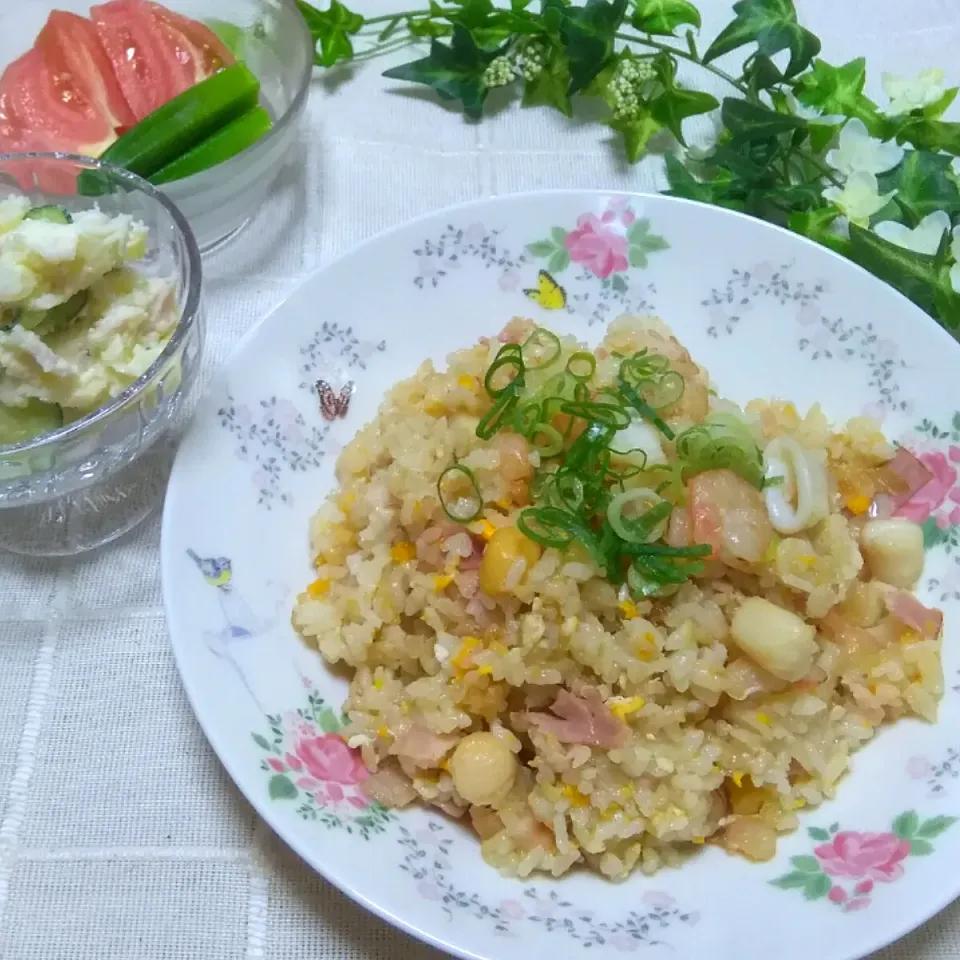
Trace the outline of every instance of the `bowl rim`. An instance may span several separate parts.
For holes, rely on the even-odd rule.
[[[86,156],[57,152],[26,152],[20,153],[0,154],[0,164],[10,161],[39,160],[58,162],[64,161],[91,169],[99,170],[128,183],[132,189],[146,195],[163,207],[172,219],[186,248],[186,298],[175,327],[165,347],[145,371],[118,395],[96,409],[72,422],[34,438],[14,444],[0,445],[0,457],[11,457],[34,452],[77,437],[110,417],[144,391],[181,346],[189,330],[195,325],[200,313],[202,281],[202,264],[199,248],[191,227],[177,206],[161,191],[142,178],[122,168]]]
[[[315,66],[315,43],[306,21],[295,0],[260,0],[266,5],[278,4],[294,14],[305,53],[305,64],[294,96],[285,110],[277,118],[266,133],[239,153],[214,167],[162,185],[163,189],[170,191],[173,196],[181,197],[180,191],[191,193],[203,188],[207,183],[222,182],[225,173],[238,166],[252,151],[276,141],[299,116],[307,100]]]

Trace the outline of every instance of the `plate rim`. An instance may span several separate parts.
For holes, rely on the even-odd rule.
[[[875,284],[902,301],[904,308],[936,329],[933,335],[955,350],[960,350],[960,343],[931,316],[901,292],[859,264],[801,234],[741,212],[696,201],[648,191],[593,188],[550,188],[505,193],[438,207],[374,233],[351,246],[295,283],[282,299],[244,333],[209,378],[198,401],[198,407],[224,382],[229,372],[263,328],[303,288],[363,251],[421,224],[447,216],[461,215],[475,208],[508,205],[513,202],[554,197],[623,197],[696,207],[751,223],[751,228],[789,235],[793,241],[811,248],[870,279],[866,282]],[[203,735],[238,790],[272,832],[317,874],[358,905],[402,932],[445,953],[466,960],[491,960],[488,954],[455,945],[369,899],[337,869],[311,854],[263,797],[252,797],[240,785],[245,776],[238,776],[231,754],[206,718],[210,708],[201,707],[198,686],[182,662],[171,629],[171,600],[168,585],[174,581],[170,490],[185,455],[183,442],[178,448],[164,498],[161,520],[160,555],[161,593],[167,635],[184,692]],[[854,954],[844,955],[844,960],[860,960],[907,937],[960,898],[960,874],[955,892],[930,899],[892,940],[882,936]],[[194,430],[195,413],[186,429]]]

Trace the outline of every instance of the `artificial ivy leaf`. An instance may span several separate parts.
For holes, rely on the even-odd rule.
[[[443,99],[462,101],[465,114],[473,119],[481,119],[482,109],[488,90],[483,81],[483,75],[490,62],[502,53],[502,48],[490,50],[481,49],[467,30],[461,24],[456,24],[453,29],[452,40],[449,46],[436,39],[432,39],[429,56],[385,71],[383,77],[424,84],[430,87]]]
[[[924,117],[935,120],[940,118],[943,114],[955,100],[960,88],[949,88],[944,93],[937,101],[922,108],[922,113]]]
[[[701,25],[701,16],[696,7],[687,0],[635,0],[634,10],[631,21],[632,26],[640,32],[657,35],[670,36],[674,35],[676,28],[683,24],[689,24],[699,29]]]
[[[713,191],[708,183],[703,182],[694,177],[674,155],[668,153],[665,158],[667,178],[671,189],[663,192],[668,195],[697,201],[705,203],[711,203],[713,198]]]
[[[569,62],[570,82],[568,93],[572,95],[585,89],[607,64],[613,53],[616,33],[625,16],[628,0],[590,0],[582,7],[569,6],[566,0],[543,0],[543,17],[551,10],[559,14],[559,34]]]
[[[862,93],[866,77],[866,64],[864,58],[858,58],[838,67],[819,59],[814,62],[812,71],[799,78],[795,88],[795,93],[799,101],[826,114],[837,114],[860,119],[872,134],[880,133],[885,122],[878,112],[876,104]]]
[[[778,112],[763,105],[736,98],[725,98],[720,112],[724,124],[730,131],[732,144],[769,139],[786,132],[806,129],[807,123],[803,118]]]
[[[450,36],[453,31],[452,26],[445,21],[438,21],[428,17],[412,18],[406,24],[412,36],[422,39],[430,39]]]
[[[667,128],[681,144],[685,144],[682,132],[682,120],[689,117],[706,113],[716,109],[719,105],[718,101],[709,94],[673,86],[667,89],[652,101],[650,109],[652,117],[662,126]]]
[[[819,52],[821,45],[817,37],[798,23],[795,9],[792,0],[739,0],[733,8],[737,16],[713,41],[703,58],[703,62],[709,62],[748,43],[755,42],[759,52],[771,57],[782,50],[790,50],[789,62],[784,72],[785,77],[790,78],[802,72]]]
[[[572,106],[568,91],[570,83],[570,74],[566,58],[562,51],[551,45],[545,57],[542,70],[533,78],[525,81],[522,106],[534,106],[543,105],[553,107],[568,117],[572,117]]]
[[[484,48],[499,45],[515,34],[528,34],[540,31],[535,19],[526,14],[518,14],[511,10],[503,10],[494,6],[492,0],[458,0],[459,5],[457,9],[441,8],[441,15],[454,24],[459,24],[469,31],[479,46]]]
[[[323,11],[319,10],[303,0],[297,0],[297,5],[309,28],[315,47],[315,64],[329,68],[338,62],[353,59],[353,48],[350,36],[357,34],[365,22],[363,16],[352,11],[337,0],[331,0],[329,9]]]
[[[908,143],[917,148],[936,152],[942,150],[956,156],[960,156],[960,123],[931,120],[924,117],[905,117],[903,124],[890,133],[901,144]]]
[[[927,215],[941,209],[951,217],[960,211],[960,190],[951,174],[951,158],[944,154],[913,150],[907,151],[899,166],[878,177],[879,190],[885,193],[896,190],[896,200],[899,207],[908,214],[912,227]]]
[[[870,230],[850,224],[850,258],[902,293],[928,313],[934,314],[936,292],[941,281],[935,257],[916,253],[885,240]]]
[[[822,207],[818,209],[802,211],[796,211],[790,214],[787,221],[787,225],[790,230],[824,245],[845,256],[850,256],[850,243],[849,239],[831,230],[831,226],[841,214],[838,209],[831,207]]]
[[[960,295],[952,287],[949,277],[949,267],[941,267],[940,278],[940,283],[936,291],[934,299],[935,315],[939,322],[955,333],[960,325]],[[954,818],[943,818],[949,820]]]
[[[783,81],[783,75],[772,59],[764,54],[757,53],[746,61],[743,68],[743,78],[752,94],[756,96],[760,90],[769,90]]]
[[[644,153],[647,144],[652,136],[662,129],[662,125],[649,113],[643,111],[635,117],[626,119],[615,118],[608,121],[610,127],[621,133],[628,162],[636,163]]]

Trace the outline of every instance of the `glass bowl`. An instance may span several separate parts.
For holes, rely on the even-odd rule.
[[[160,504],[180,430],[193,407],[204,338],[200,253],[189,224],[167,196],[129,172],[85,158],[59,154],[0,155],[0,199],[24,193],[34,205],[55,203],[75,212],[96,206],[110,215],[128,214],[149,228],[146,254],[133,265],[144,275],[172,282],[179,319],[165,348],[143,375],[112,401],[80,419],[30,441],[0,447],[0,548],[23,554],[57,556],[75,554],[105,544],[133,528]],[[75,178],[84,170],[96,170],[103,194],[94,199],[75,194]]]
[[[178,13],[209,24],[214,21],[229,24],[235,40],[239,39],[238,57],[244,60],[261,82],[261,102],[274,119],[271,131],[248,149],[213,169],[160,187],[181,210],[191,226],[201,252],[208,253],[236,235],[263,204],[274,181],[287,164],[296,158],[299,152],[293,148],[298,138],[314,64],[314,42],[294,0],[165,0],[163,5]],[[32,44],[52,9],[59,9],[86,16],[96,0],[20,0],[16,3],[0,2],[0,69],[25,52]]]

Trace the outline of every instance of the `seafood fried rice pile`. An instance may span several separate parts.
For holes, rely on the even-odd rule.
[[[325,659],[352,671],[344,736],[371,771],[366,790],[386,806],[427,803],[473,827],[488,863],[509,874],[562,873],[579,864],[614,879],[676,863],[706,842],[760,862],[773,857],[778,836],[796,828],[798,812],[832,797],[855,752],[886,722],[911,714],[933,722],[942,690],[940,647],[942,616],[912,595],[923,566],[923,533],[896,510],[931,478],[922,462],[887,442],[874,422],[861,417],[833,429],[817,406],[801,416],[790,403],[754,400],[743,409],[716,396],[705,373],[659,320],[622,316],[595,351],[517,318],[494,338],[453,354],[444,373],[428,362],[389,393],[376,418],[344,449],[337,466],[338,486],[310,523],[316,578],[298,598],[292,622]]]

